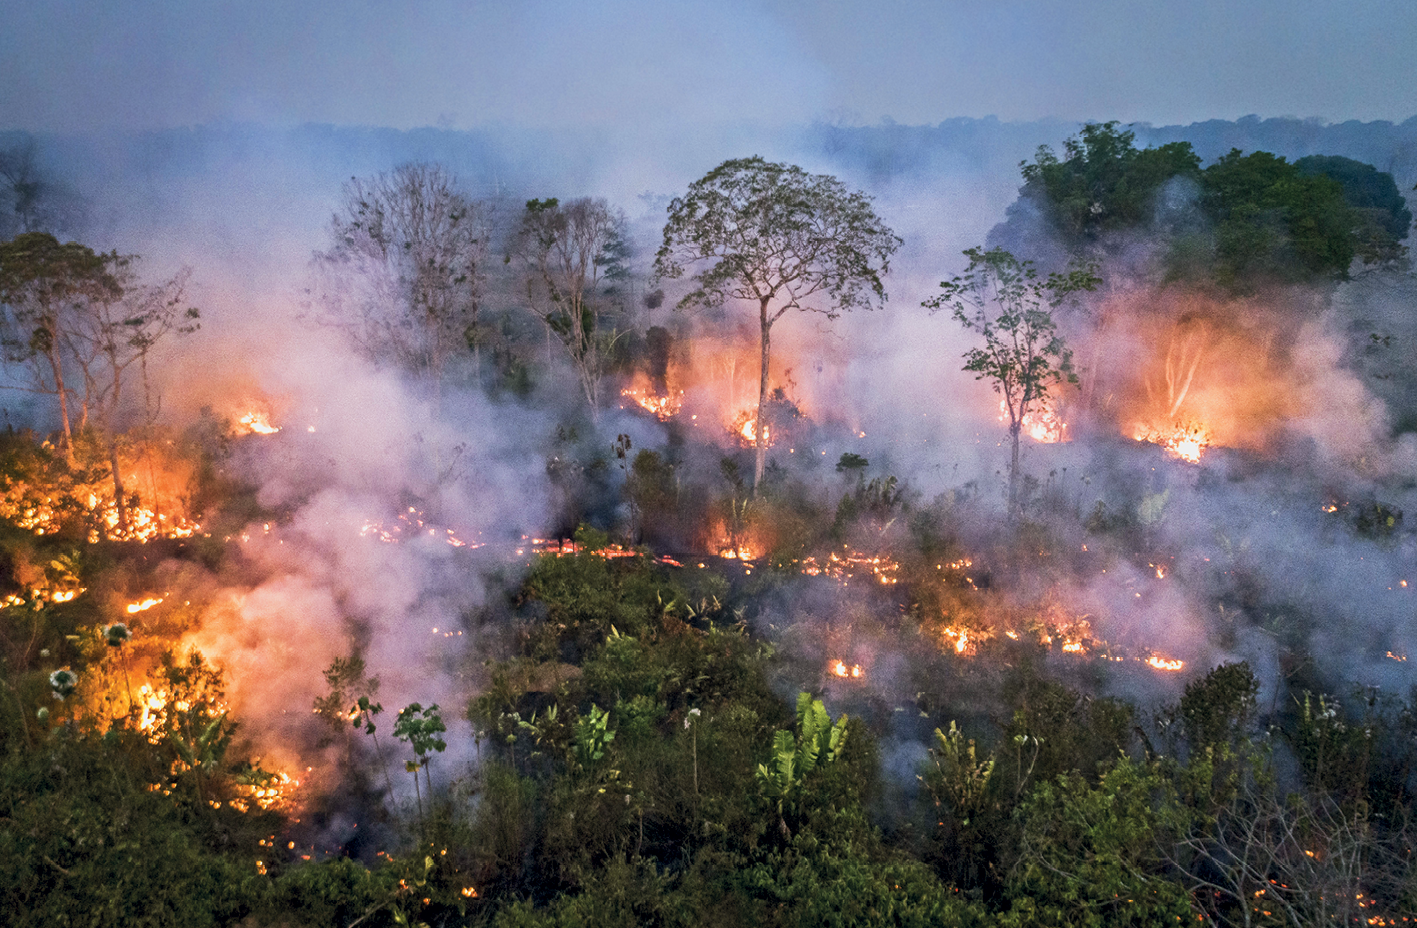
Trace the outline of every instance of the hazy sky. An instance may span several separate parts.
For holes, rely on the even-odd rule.
[[[438,125],[467,128],[490,123],[670,126],[682,121],[803,121],[817,118],[930,124],[954,116],[1124,120],[1160,124],[1246,115],[1403,120],[1417,114],[1417,3],[1408,0],[598,0],[127,0],[0,0],[0,127],[67,131],[86,128],[176,126],[231,120],[285,124],[309,121],[403,127]]]

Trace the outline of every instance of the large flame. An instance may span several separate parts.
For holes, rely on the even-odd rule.
[[[1047,402],[1033,404],[1024,417],[1021,425],[1021,432],[1038,443],[1057,443],[1067,440],[1066,435],[1067,425]],[[1007,424],[1009,420],[1007,401],[1001,397],[999,405],[1000,410],[999,421]]]
[[[271,424],[269,412],[251,411],[243,414],[237,419],[238,426],[235,431],[237,435],[253,434],[268,435],[278,433],[281,428]]]
[[[683,405],[684,394],[682,390],[669,390],[661,395],[648,382],[648,378],[641,375],[636,377],[634,385],[621,391],[621,397],[629,400],[661,421],[667,421],[680,413]]]
[[[1132,437],[1139,442],[1146,442],[1159,445],[1166,449],[1172,456],[1190,463],[1199,463],[1204,452],[1211,445],[1211,435],[1204,426],[1192,423],[1172,426],[1168,428],[1157,428],[1138,423],[1133,430]]]

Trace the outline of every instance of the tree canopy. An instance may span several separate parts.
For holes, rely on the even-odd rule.
[[[1033,163],[1023,163],[1024,193],[1043,203],[1056,233],[1073,253],[1088,253],[1103,243],[1106,234],[1150,226],[1156,216],[1157,196],[1168,183],[1180,178],[1192,182],[1203,230],[1171,230],[1166,261],[1170,277],[1214,280],[1229,290],[1246,291],[1265,283],[1297,283],[1346,278],[1355,257],[1371,264],[1398,258],[1412,219],[1390,175],[1352,159],[1315,155],[1292,162],[1270,152],[1232,150],[1203,169],[1189,142],[1175,142],[1156,148],[1136,149],[1134,133],[1110,123],[1090,123],[1065,143],[1061,159],[1047,146],[1040,147]]]
[[[940,283],[941,292],[922,304],[933,311],[948,309],[957,322],[984,339],[984,345],[967,350],[963,370],[976,374],[976,379],[989,380],[995,392],[1000,395],[1008,418],[1012,446],[1008,498],[1011,513],[1017,510],[1020,433],[1029,414],[1047,404],[1050,391],[1065,382],[1076,383],[1070,352],[1058,331],[1051,311],[1077,292],[1095,289],[1101,282],[1091,267],[1076,268],[1041,279],[1030,261],[1022,261],[1003,249],[970,249],[964,253],[971,260],[964,274]]]
[[[691,278],[695,287],[678,302],[680,307],[720,305],[731,299],[758,303],[761,347],[760,393],[754,431],[756,448],[755,485],[763,479],[767,442],[762,412],[768,393],[770,328],[790,309],[820,312],[833,318],[844,310],[880,306],[886,299],[883,278],[901,241],[876,214],[867,195],[851,191],[834,176],[809,174],[798,166],[768,162],[756,156],[726,161],[691,185],[686,195],[671,202],[662,244],[655,257],[655,273],[664,278],[680,278],[690,265],[703,268]]]
[[[1087,123],[1077,136],[1067,139],[1061,160],[1048,145],[1040,146],[1033,162],[1021,164],[1026,187],[1040,191],[1053,209],[1055,222],[1066,235],[1082,239],[1092,239],[1105,230],[1134,226],[1150,219],[1155,194],[1164,183],[1176,176],[1198,176],[1201,162],[1188,142],[1175,142],[1156,148],[1136,149],[1132,131],[1117,129],[1118,122]]]
[[[323,320],[344,330],[371,358],[395,364],[436,384],[454,352],[475,336],[487,239],[482,206],[458,191],[455,178],[440,166],[414,163],[367,179],[353,178],[345,185],[343,203],[331,222],[331,250],[316,254],[317,265],[329,271],[321,296],[326,312]]]

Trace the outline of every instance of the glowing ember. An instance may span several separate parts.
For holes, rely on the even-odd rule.
[[[88,543],[95,544],[102,540],[148,542],[156,538],[189,538],[199,533],[201,526],[180,516],[170,516],[145,507],[130,505],[123,514],[114,502],[91,493],[80,499],[71,499],[68,504],[46,497],[41,500],[15,498],[10,487],[0,498],[0,518],[5,518],[20,528],[41,535],[52,534],[60,530],[66,522],[74,517],[75,507],[83,514],[79,517],[91,527],[88,532]]]
[[[164,602],[163,598],[149,598],[138,602],[127,605],[126,610],[129,614],[134,614],[148,610]]]
[[[869,576],[881,585],[893,585],[899,583],[899,563],[884,555],[869,555],[844,548],[841,553],[831,552],[825,563],[819,562],[817,558],[810,556],[795,562],[800,565],[801,573],[806,576],[827,576],[844,584],[858,576]]]
[[[830,663],[829,670],[834,676],[845,679],[859,679],[863,676],[864,672],[859,664],[847,665],[842,660],[836,660]]]
[[[1400,654],[1389,650],[1385,653],[1387,657],[1395,661],[1402,662],[1406,662],[1408,658],[1405,654]]]
[[[1156,655],[1152,655],[1145,660],[1148,665],[1157,670],[1169,672],[1176,672],[1181,671],[1184,667],[1184,661],[1177,659],[1169,659]]]
[[[237,420],[239,425],[244,428],[244,432],[239,430],[238,434],[255,434],[268,435],[278,433],[281,428],[271,425],[268,414],[259,412],[248,412]]]
[[[1178,425],[1168,429],[1157,428],[1138,425],[1133,432],[1134,440],[1160,445],[1173,456],[1191,463],[1198,463],[1204,451],[1211,443],[1210,433],[1203,426],[1192,424],[1190,425]]]
[[[372,520],[365,523],[359,531],[360,537],[373,537],[384,543],[395,543],[407,537],[427,535],[441,540],[453,547],[466,547],[474,549],[483,547],[483,543],[471,543],[458,538],[453,529],[439,529],[428,524],[425,520],[424,514],[414,507],[409,507],[406,511],[400,514],[392,525],[387,525]]]

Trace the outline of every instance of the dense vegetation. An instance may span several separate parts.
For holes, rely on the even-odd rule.
[[[601,386],[642,375],[662,390],[676,335],[661,327],[636,330],[624,219],[601,200],[530,200],[501,261],[490,261],[495,221],[426,165],[351,186],[331,250],[316,263],[338,283],[369,276],[322,302],[372,364],[392,365],[438,401],[457,391],[508,404],[554,378],[552,355],[576,370],[578,411],[553,424],[544,468],[575,541],[520,559],[460,551],[449,563],[491,594],[453,621],[482,645],[458,703],[383,705],[378,676],[357,643],[322,671],[326,691],[310,705],[287,706],[321,731],[326,788],[292,792],[225,699],[226,670],[181,642],[200,625],[245,528],[288,518],[242,480],[234,425],[211,414],[179,434],[145,414],[121,429],[117,407],[51,443],[10,429],[0,443],[0,905],[28,924],[239,926],[908,925],[1013,926],[1410,924],[1417,907],[1417,694],[1348,688],[1312,651],[1308,633],[1328,616],[1266,590],[1243,559],[1247,539],[1223,539],[1230,563],[1192,566],[1158,541],[1169,490],[1147,475],[1094,507],[1016,470],[1019,432],[1033,391],[1010,413],[1015,455],[1007,514],[972,483],[930,500],[853,452],[832,463],[785,388],[763,397],[764,417],[797,457],[746,478],[763,450],[667,423],[661,449],[598,433]],[[1166,279],[1230,290],[1344,278],[1356,259],[1392,261],[1411,221],[1389,177],[1355,161],[1233,152],[1206,167],[1184,142],[1137,150],[1131,134],[1106,123],[1024,167],[1025,189],[1076,256],[1105,260],[1128,235],[1159,232]],[[1108,694],[1155,691],[1142,656],[1094,639],[1049,596],[1112,570],[1162,574],[1180,564],[1233,616],[1226,647],[1247,631],[1270,636],[1277,665],[1263,675],[1237,659],[1197,669],[1170,700]],[[1376,498],[1328,507],[1324,530],[1373,555],[1412,542],[1399,509]],[[159,500],[115,477],[132,460],[172,464],[185,517],[142,537],[134,526]],[[4,289],[8,307],[48,321],[29,247]],[[411,202],[438,212],[452,232],[438,240],[395,218]],[[163,288],[161,332],[188,330],[174,282]],[[137,284],[128,276],[68,306],[118,305]],[[56,337],[7,341],[19,361],[43,362]],[[150,341],[113,339],[109,355],[144,365]],[[1059,347],[1034,375],[1062,387],[1065,354]],[[1041,313],[1045,292],[1027,283],[1020,304]],[[1018,282],[1034,272],[991,250]],[[1058,339],[1049,316],[1036,327],[1039,341]],[[97,271],[121,259],[86,252]]]
[[[160,654],[155,674],[174,697],[154,725],[125,693],[127,649],[152,645],[104,626],[99,602],[134,569],[131,550],[11,532],[3,543],[13,579],[38,565],[51,584],[83,584],[89,591],[63,603],[33,599],[6,608],[0,804],[4,903],[37,924],[524,925],[636,924],[1151,925],[1201,916],[1223,924],[1394,923],[1417,907],[1412,824],[1417,718],[1412,703],[1370,689],[1342,698],[1305,691],[1302,672],[1289,677],[1290,692],[1261,709],[1250,667],[1227,663],[1191,681],[1177,704],[1145,707],[1091,694],[1090,661],[1059,665],[1041,641],[994,639],[972,659],[918,655],[924,688],[909,706],[934,742],[914,783],[882,769],[878,743],[895,724],[892,711],[842,684],[826,694],[846,710],[832,717],[818,695],[782,693],[805,672],[750,628],[764,604],[804,583],[793,570],[740,571],[659,564],[647,554],[628,555],[588,528],[576,554],[542,555],[506,601],[479,619],[515,630],[484,691],[463,708],[411,707],[439,723],[419,731],[390,721],[357,657],[327,669],[330,695],[316,704],[346,746],[342,782],[379,802],[390,761],[374,744],[403,744],[415,782],[446,740],[477,743],[479,763],[385,816],[383,846],[323,847],[302,856],[322,799],[297,814],[250,801],[270,775],[232,748],[240,725],[221,707],[222,673],[195,654]],[[934,632],[929,614],[989,611],[992,593],[934,585],[905,565],[906,584],[922,591],[904,622],[877,618],[897,648]],[[929,547],[922,530],[949,526],[949,511],[933,505],[914,513],[915,547]],[[891,595],[857,591],[857,609],[894,611]],[[779,494],[777,504],[831,524],[830,512],[805,512]],[[1094,524],[1094,543],[1118,543],[1113,531]],[[845,511],[869,501],[859,491],[842,498]],[[77,681],[52,676],[55,664],[71,669]]]
[[[1158,241],[1168,250],[1169,275],[1192,281],[1212,281],[1230,290],[1243,292],[1263,285],[1347,278],[1355,257],[1370,265],[1399,258],[1412,218],[1391,176],[1355,160],[1337,156],[1308,156],[1292,162],[1268,152],[1233,149],[1204,168],[1188,141],[1137,149],[1133,132],[1112,123],[1090,123],[1065,143],[1062,158],[1043,145],[1032,162],[1023,164],[1024,196],[1042,202],[1055,233],[1073,250],[1087,252],[1119,246],[1128,233]]]

